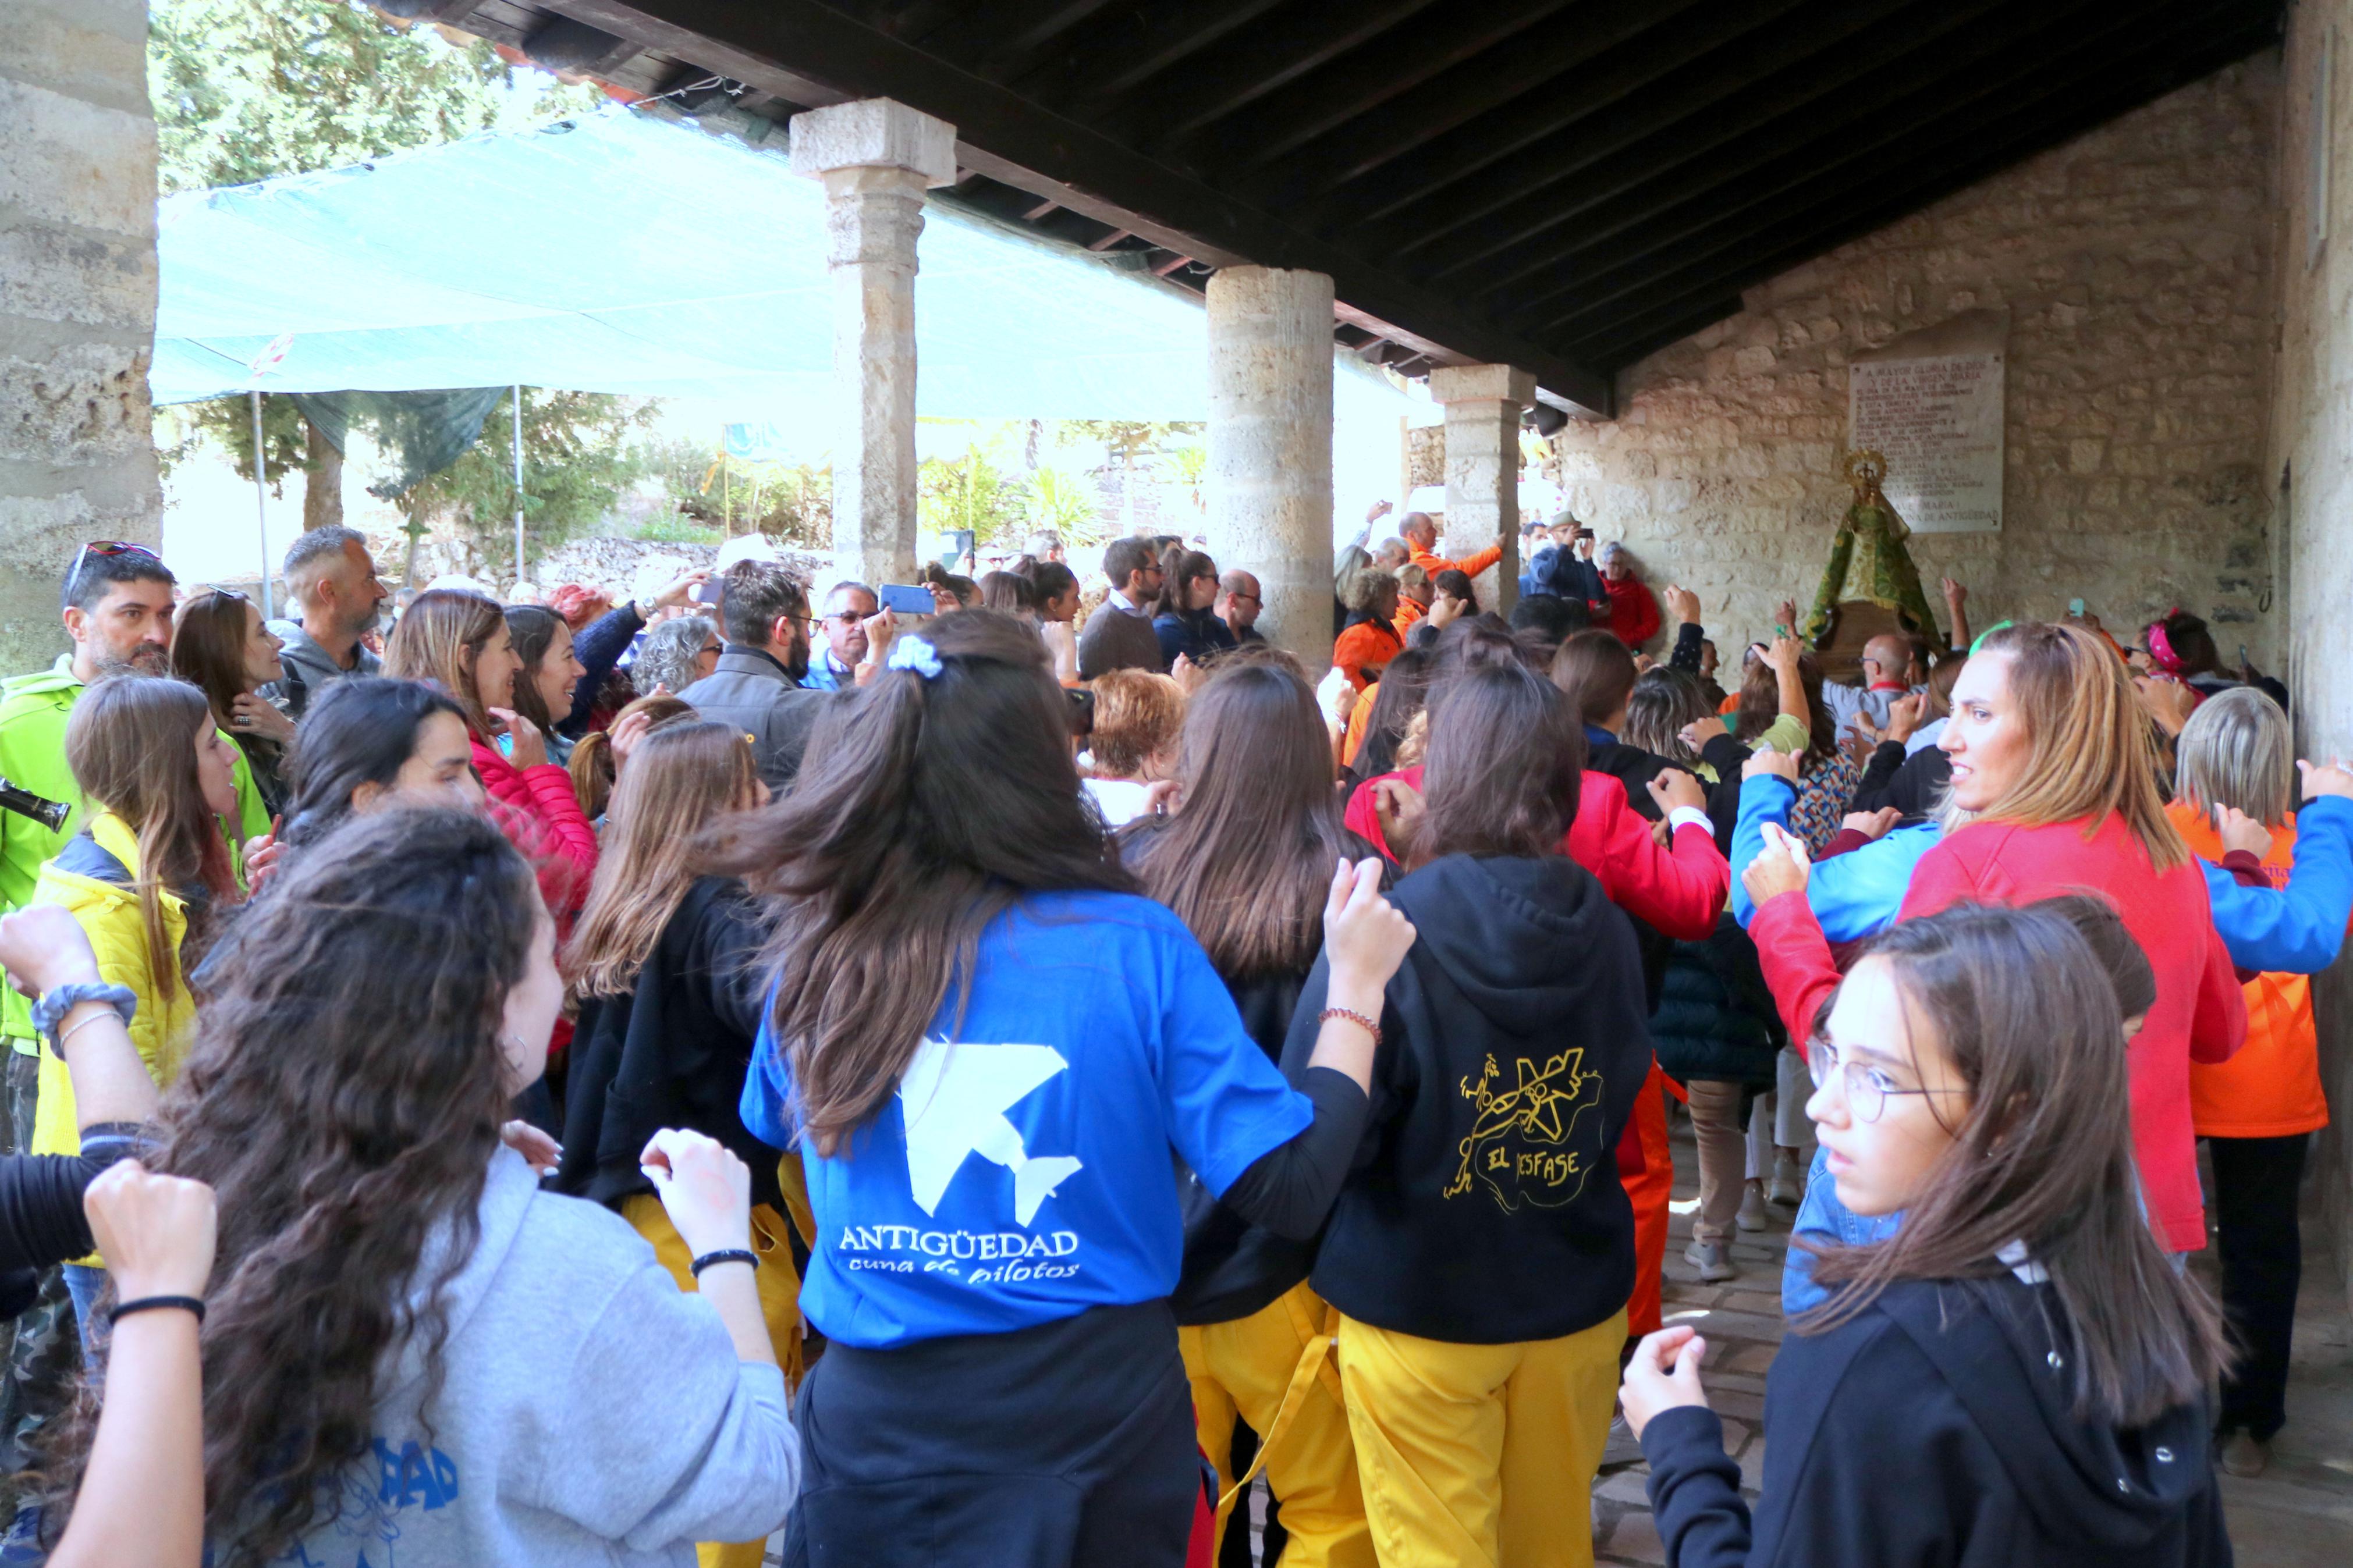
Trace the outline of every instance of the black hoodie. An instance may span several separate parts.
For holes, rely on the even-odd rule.
[[[2145,1428],[2117,1429],[2073,1414],[2073,1347],[2053,1290],[2003,1276],[1989,1281],[1902,1281],[1840,1328],[1786,1339],[1769,1373],[1764,1419],[1769,1436],[1754,1532],[1715,1415],[1698,1407],[1663,1411],[1644,1430],[1641,1446],[1651,1465],[1650,1491],[1669,1562],[1683,1568],[1937,1564],[1964,1568],[2199,1568],[2232,1562],[2209,1448],[2209,1414],[2201,1405],[2180,1405]]]
[[[1321,1243],[1312,1283],[1324,1300],[1357,1321],[1420,1337],[1460,1343],[1512,1343],[1558,1338],[1600,1323],[1626,1303],[1634,1284],[1633,1219],[1613,1154],[1651,1061],[1641,976],[1632,928],[1590,873],[1561,856],[1528,858],[1447,856],[1402,879],[1389,896],[1419,932],[1387,994],[1364,1144]],[[1312,1053],[1328,986],[1327,961],[1319,959],[1303,993],[1285,1049],[1285,1067],[1295,1073]]]

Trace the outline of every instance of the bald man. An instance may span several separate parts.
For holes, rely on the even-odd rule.
[[[1894,700],[1921,688],[1914,663],[1914,647],[1908,637],[1884,633],[1867,641],[1861,658],[1861,686],[1824,681],[1822,697],[1842,736],[1858,715],[1867,718],[1874,728],[1884,729]]]
[[[1220,579],[1219,595],[1214,603],[1214,612],[1232,634],[1238,646],[1265,640],[1254,625],[1263,606],[1260,581],[1250,573],[1237,569],[1226,572]]]
[[[1400,524],[1399,532],[1409,547],[1410,563],[1420,566],[1432,578],[1448,570],[1458,570],[1473,578],[1502,559],[1501,545],[1488,546],[1470,553],[1457,562],[1436,555],[1437,528],[1430,515],[1417,511],[1408,514]]]

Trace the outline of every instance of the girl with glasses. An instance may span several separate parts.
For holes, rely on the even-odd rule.
[[[2220,1319],[2203,1289],[2178,1272],[2143,1211],[2127,1094],[2127,1007],[2156,997],[2156,984],[2123,999],[2090,935],[2125,960],[2131,939],[2088,899],[2082,910],[1964,904],[1891,928],[1856,964],[1826,1011],[1811,1063],[1820,1085],[1808,1103],[1842,1202],[1862,1215],[1902,1215],[1892,1237],[1870,1246],[1822,1245],[1816,1268],[1832,1295],[1795,1321],[1768,1377],[1764,1420],[1773,1435],[1753,1520],[1698,1376],[1706,1344],[1686,1325],[1647,1336],[1634,1352],[1620,1395],[1652,1468],[1649,1487],[1669,1563],[1680,1568],[1770,1563],[1999,1562],[2009,1564],[2221,1563],[2231,1560],[2210,1452],[2205,1389],[2223,1361]]]

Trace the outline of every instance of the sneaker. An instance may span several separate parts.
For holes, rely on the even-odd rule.
[[[2223,1445],[2220,1456],[2220,1467],[2227,1473],[2235,1477],[2250,1478],[2261,1475],[2267,1467],[2271,1453],[2270,1443],[2254,1438],[2243,1429],[2233,1432]]]
[[[1803,1187],[1803,1173],[1796,1161],[1786,1156],[1777,1157],[1773,1173],[1766,1192],[1767,1200],[1778,1206],[1795,1208],[1800,1205]]]
[[[1685,1250],[1684,1258],[1696,1268],[1701,1281],[1711,1283],[1727,1281],[1736,1277],[1737,1270],[1729,1259],[1725,1244],[1718,1242],[1694,1240]]]
[[[1762,1232],[1768,1228],[1765,1193],[1760,1183],[1746,1183],[1743,1198],[1736,1216],[1736,1226],[1743,1232]]]

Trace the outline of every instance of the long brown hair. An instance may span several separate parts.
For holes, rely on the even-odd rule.
[[[1793,1326],[1810,1333],[1850,1321],[1895,1280],[1994,1279],[2007,1268],[1996,1254],[2015,1241],[2047,1272],[2075,1342],[2072,1374],[2077,1412],[2116,1425],[2140,1426],[2169,1408],[2199,1398],[2225,1359],[2218,1315],[2204,1290],[2175,1272],[2141,1210],[2131,1131],[2126,1045],[2116,990],[2068,910],[1964,904],[1888,928],[1865,953],[1887,963],[1908,1015],[1926,1018],[1971,1098],[1953,1141],[1893,1237],[1863,1247],[1817,1246],[1816,1279],[1839,1289]]]
[[[1581,723],[1599,726],[1622,710],[1638,676],[1633,655],[1612,632],[1597,628],[1576,633],[1561,642],[1550,667],[1551,679],[1568,698]]]
[[[591,730],[575,745],[566,767],[585,815],[593,820],[607,811],[617,773],[608,730]],[[675,695],[643,695],[624,705],[612,718],[613,726],[640,711],[650,715],[649,733],[678,720],[693,716],[697,710]]]
[[[1451,678],[1433,690],[1427,708],[1430,741],[1424,766],[1425,816],[1412,848],[1416,866],[1450,854],[1531,858],[1558,852],[1562,837],[1575,818],[1587,751],[1582,728],[1567,695],[1547,679],[1514,663],[1475,667]]]
[[[276,1563],[298,1539],[342,1516],[347,1489],[335,1483],[369,1455],[385,1359],[405,1342],[424,1347],[427,1420],[440,1393],[448,1322],[445,1292],[480,1241],[479,1205],[509,1100],[501,1041],[507,994],[523,976],[542,909],[530,867],[490,820],[465,812],[398,810],[354,818],[275,876],[270,890],[225,931],[209,962],[195,1046],[161,1109],[157,1170],[208,1183],[218,1195],[218,1242],[201,1340],[207,1531],[226,1565]],[[89,1382],[54,1475],[69,1496],[87,1461],[94,1388]]]
[[[595,879],[565,955],[565,975],[573,998],[627,994],[693,883],[695,842],[701,832],[728,812],[752,809],[758,802],[758,767],[746,737],[737,726],[715,721],[679,721],[649,734],[636,749],[612,792]]]
[[[67,725],[65,752],[78,787],[87,801],[122,820],[136,834],[139,859],[133,883],[140,906],[153,986],[165,1000],[177,994],[184,963],[168,937],[161,896],[201,887],[210,897],[189,905],[182,947],[191,952],[199,947],[214,905],[236,900],[238,891],[223,827],[203,795],[194,748],[198,736],[217,726],[203,692],[186,681],[124,674],[99,680],[74,705]]]
[[[543,605],[508,605],[502,612],[510,635],[512,649],[522,664],[515,678],[511,700],[506,704],[545,735],[554,735],[556,724],[568,718],[570,714],[552,714],[537,686],[538,670],[551,650],[558,629],[569,631],[564,616]]]
[[[1744,744],[1753,746],[1780,714],[1778,674],[1769,661],[1762,657],[1744,669],[1737,700],[1736,733]],[[1837,725],[1822,698],[1823,676],[1819,662],[1810,649],[1799,654],[1799,672],[1806,703],[1809,742],[1800,758],[1801,770],[1810,772],[1817,763],[1837,753]]]
[[[775,980],[774,1036],[789,1055],[798,1122],[820,1154],[829,1155],[887,1100],[953,986],[961,1014],[982,929],[1029,892],[1135,889],[1082,801],[1069,742],[1068,707],[1034,627],[997,612],[976,609],[935,619],[923,634],[941,673],[895,668],[824,709],[794,790],[764,811],[729,819],[720,826],[711,866],[776,899],[779,926],[762,960]]]
[[[1358,853],[1341,824],[1328,734],[1311,688],[1296,671],[1273,658],[1229,661],[1188,700],[1181,737],[1180,809],[1164,826],[1134,827],[1122,844],[1148,896],[1170,907],[1192,931],[1221,974],[1235,981],[1307,969],[1322,945],[1322,917],[1337,859]]]
[[[387,677],[435,681],[465,710],[470,729],[479,739],[493,733],[493,726],[474,675],[479,657],[505,624],[499,605],[471,593],[440,588],[421,594],[401,617],[386,645],[381,672]]]
[[[2009,790],[1979,814],[1979,819],[2037,826],[2081,821],[2087,839],[2113,815],[2120,816],[2159,872],[2189,863],[2189,851],[2163,808],[2154,731],[2132,689],[2126,667],[2101,638],[2085,629],[2062,624],[2017,623],[1990,633],[1978,652],[2007,656],[2006,685],[2025,723],[2031,747],[2028,761]]]
[[[246,671],[245,650],[249,633],[248,618],[253,608],[246,596],[234,591],[212,590],[193,596],[174,616],[171,650],[172,675],[203,691],[218,725],[231,725],[235,698],[255,689]]]

